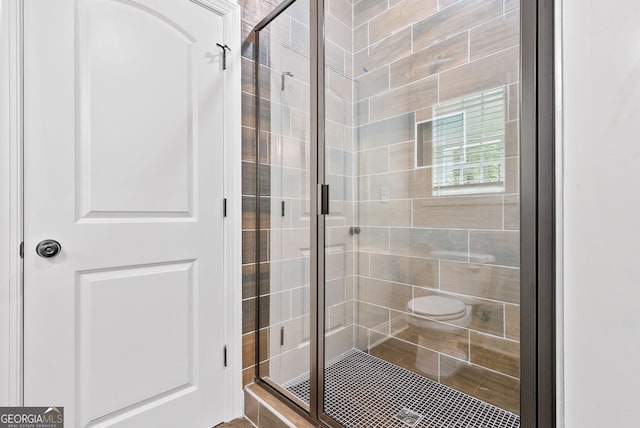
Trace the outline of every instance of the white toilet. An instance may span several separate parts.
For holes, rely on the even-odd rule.
[[[423,348],[433,349],[433,334],[433,330],[446,331],[453,331],[459,328],[466,328],[471,324],[473,307],[452,296],[445,297],[436,295],[413,298],[408,303],[406,320],[410,327],[418,336],[418,349],[416,355],[415,366],[427,375],[433,377],[447,377],[456,373],[463,364],[449,364],[441,368],[438,374],[438,367],[429,363],[433,352]],[[480,288],[489,287],[491,282],[491,270],[487,269],[479,270],[472,264],[468,265],[469,279]],[[471,253],[468,258],[471,263],[490,263],[496,260],[493,255]],[[455,259],[458,254],[453,252],[440,251],[430,254],[433,258]],[[467,350],[459,349],[450,355],[465,362],[468,358]]]
[[[465,328],[470,325],[472,317],[472,306],[455,299],[433,295],[431,296],[418,297],[409,301],[407,309],[413,314],[405,316],[410,328],[418,335],[418,349],[416,355],[415,366],[427,375],[438,378],[438,368],[428,363],[433,352],[423,348],[433,348],[432,339],[427,339],[425,330],[431,330],[452,331],[459,327]],[[467,360],[467,351],[458,350],[458,355],[452,355],[462,360]],[[451,373],[440,372],[440,376],[449,376],[455,373],[459,367],[452,367]]]

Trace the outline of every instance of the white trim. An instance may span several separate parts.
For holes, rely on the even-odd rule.
[[[224,220],[224,271],[223,275],[225,307],[225,341],[227,348],[227,366],[225,374],[225,391],[224,420],[231,420],[244,415],[244,397],[242,387],[242,270],[241,247],[242,243],[241,230],[242,219],[241,188],[241,54],[241,21],[240,8],[237,3],[230,0],[190,0],[224,16],[223,42],[232,49],[227,54],[227,68],[224,73],[225,102],[224,115],[224,163],[225,167],[224,182],[224,196],[227,200],[227,216]]]
[[[225,385],[225,420],[231,420],[244,414],[244,397],[242,387],[242,269],[241,247],[242,243],[241,232],[242,227],[241,178],[241,41],[240,28],[241,22],[240,7],[231,1],[221,0],[197,0],[212,7],[225,12],[224,42],[232,49],[227,55],[227,68],[224,74],[225,82],[225,122],[224,149],[225,173],[224,193],[227,200],[227,216],[225,220],[224,278],[225,288],[225,338],[228,349]]]
[[[563,0],[555,0],[554,5],[554,51],[555,131],[555,194],[556,260],[556,301],[555,305],[556,339],[556,418],[557,428],[563,428],[565,424],[564,345],[564,271],[563,267],[564,253],[564,140],[563,109],[564,100],[563,93],[563,52],[562,48],[563,42]]]
[[[4,273],[0,279],[0,348],[3,352],[0,359],[0,405],[22,405],[22,262],[18,251],[22,236],[22,197],[21,188],[22,166],[22,20],[22,0],[0,0],[0,94],[0,136],[0,183],[0,206],[4,208],[0,214],[0,272]]]

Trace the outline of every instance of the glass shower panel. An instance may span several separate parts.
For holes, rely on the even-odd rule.
[[[261,264],[261,294],[259,311],[263,328],[259,337],[261,358],[266,358],[260,367],[260,376],[284,393],[291,384],[296,384],[296,396],[308,405],[310,360],[310,106],[310,87],[309,0],[298,0],[286,9],[259,32],[259,71],[258,75],[259,109],[259,144],[264,154],[260,171],[260,214],[262,227],[267,229],[261,251],[268,251],[268,264]],[[300,383],[300,379],[306,377],[307,381]]]
[[[512,427],[518,425],[520,375],[519,316],[519,73],[520,5],[518,0],[408,0],[384,2],[360,0],[350,7],[346,1],[330,1],[325,12],[325,182],[330,185],[330,215],[325,218],[325,299],[324,412],[345,426],[396,426],[400,421],[412,426],[462,426]]]

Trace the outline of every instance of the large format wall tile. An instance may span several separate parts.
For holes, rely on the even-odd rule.
[[[470,362],[480,365],[514,377],[519,377],[520,373],[519,356],[520,348],[518,343],[510,340],[482,334],[471,332],[470,352]]]
[[[393,228],[390,232],[390,250],[392,254],[449,260],[467,261],[468,241],[469,232],[465,230],[429,229],[405,228]]]
[[[447,291],[505,302],[514,303],[519,303],[520,295],[520,273],[519,269],[496,266],[442,261],[440,264],[440,288]]]
[[[269,279],[270,286],[269,291],[274,292],[282,291],[304,286],[309,285],[310,277],[310,261],[308,257],[302,257],[300,258],[293,258],[285,260],[278,260],[272,259],[269,264],[270,281]]]
[[[499,15],[502,13],[503,5],[503,0],[462,0],[413,25],[413,39],[414,49],[419,49],[433,44]]]
[[[437,78],[430,77],[413,83],[388,92],[374,97],[370,101],[370,107],[369,116],[371,121],[377,121],[389,117],[418,110],[437,103],[438,99],[438,82]]]
[[[468,48],[469,42],[467,33],[462,33],[394,62],[390,64],[391,87],[398,87],[409,83],[438,73],[462,64],[466,63],[468,59]]]
[[[369,304],[362,302],[355,302],[355,316],[354,320],[357,325],[367,328],[374,328],[384,323],[389,323],[389,309],[384,307]]]
[[[407,142],[405,143],[400,143],[389,146],[389,171],[405,171],[413,168],[415,163],[415,159],[414,142]],[[428,171],[427,175],[432,175]]]
[[[460,0],[439,0],[439,10],[441,10],[455,3]]]
[[[496,258],[491,264],[516,267],[520,266],[520,234],[516,231],[471,231],[469,239],[470,241],[470,252],[475,253],[492,255]]]
[[[243,368],[246,368],[254,364],[256,356],[256,335],[255,330],[243,336],[242,342],[243,350],[242,358],[243,364]],[[268,346],[260,346],[260,352],[259,361],[264,361],[268,359]],[[268,339],[268,329],[261,329],[259,332],[261,343],[266,344]]]
[[[376,70],[368,72],[355,79],[354,82],[356,100],[361,100],[389,90],[389,68],[387,65]]]
[[[483,91],[484,90],[494,88],[516,82],[519,77],[519,49],[515,47],[472,62],[444,72],[440,76],[440,101],[442,101]]]
[[[494,335],[502,335],[505,328],[505,316],[504,305],[499,302],[483,300],[477,299],[478,300],[468,302],[472,305],[472,317],[471,324],[467,327],[471,330]]]
[[[521,0],[505,0],[505,10],[508,11],[520,6]]]
[[[355,4],[353,9],[354,25],[358,26],[372,18],[382,12],[386,10],[388,6],[388,0],[367,0],[365,1],[360,1]]]
[[[510,339],[520,341],[520,307],[516,305],[505,305],[505,318],[506,322],[505,331],[505,336]]]
[[[374,174],[387,172],[389,168],[389,148],[385,146],[377,148],[358,152],[358,174]]]
[[[363,126],[357,127],[357,132],[358,146],[360,150],[373,148],[413,140],[415,133],[415,113],[409,113],[403,115],[383,120]]]
[[[369,42],[368,35],[369,28],[368,23],[364,23],[366,24],[361,25],[354,30],[353,40],[354,42],[354,52],[357,52],[368,47]]]
[[[346,51],[351,53],[352,47],[352,33],[351,26],[344,23],[330,14],[326,14],[325,17],[325,34],[328,40],[330,40],[334,42]]]
[[[472,29],[470,32],[470,58],[472,61],[518,45],[519,43],[520,33],[519,29],[520,23],[519,8],[507,14],[501,16]]]
[[[371,254],[370,259],[370,277],[377,278],[397,282],[433,288],[438,288],[439,268],[438,260],[411,257],[387,255],[385,254]]]
[[[263,230],[260,231],[260,244],[261,246],[260,251],[256,252],[256,232],[253,230],[242,232],[242,264],[248,264],[253,263],[257,260],[260,262],[269,260],[269,231]],[[259,253],[259,261],[258,259],[258,252]]]
[[[350,27],[352,26],[353,14],[353,8],[351,2],[347,0],[329,0],[328,5],[328,10],[329,14],[335,17],[339,20],[344,24]]]
[[[431,173],[430,169],[418,169],[412,170],[401,171],[383,174],[378,174],[369,176],[369,195],[370,199],[387,203],[385,200],[423,198],[431,195]]]
[[[360,51],[354,55],[354,74],[358,76],[373,70],[401,57],[405,56],[411,52],[412,47],[411,32],[411,28],[407,28],[396,33],[376,44],[372,45],[366,50]]]
[[[340,98],[344,100],[353,101],[353,83],[351,79],[343,75],[332,70],[327,70],[326,77],[326,81],[329,93]]]
[[[402,0],[391,8],[374,18],[369,23],[369,40],[371,44],[376,43],[394,33],[398,30],[432,14],[437,11],[437,0]]]
[[[520,226],[520,208],[519,195],[515,194],[516,195],[504,195],[504,225],[505,229],[510,230],[519,230]]]
[[[358,202],[359,218],[359,223],[363,226],[410,226],[411,220],[411,201],[407,200],[391,200],[383,202],[378,202],[374,201],[368,202]]]
[[[325,41],[325,62],[327,67],[333,70],[346,75],[346,66],[345,51],[337,44],[329,40]]]
[[[435,325],[440,324],[440,328],[428,329],[422,329],[419,333],[411,327],[400,332],[395,337],[440,353],[464,360],[468,359],[469,337],[469,331],[465,329],[439,323],[434,321]]]
[[[327,317],[328,317],[326,322],[327,330],[332,330],[338,328],[352,325],[354,322],[354,305],[352,300],[336,305],[329,307],[327,313]]]
[[[419,227],[452,228],[495,229],[501,229],[503,222],[503,204],[502,196],[468,196],[413,199],[413,225]]]
[[[360,233],[357,237],[357,247],[359,251],[366,251],[380,253],[389,253],[389,236],[390,232],[388,227],[361,227]],[[359,274],[364,274],[364,272],[360,270]],[[368,256],[367,258],[367,264],[368,262]]]
[[[407,305],[412,296],[413,290],[412,286],[386,281],[382,281],[370,278],[360,278],[357,287],[356,298],[361,301],[388,308],[395,309],[401,311],[406,311]]]

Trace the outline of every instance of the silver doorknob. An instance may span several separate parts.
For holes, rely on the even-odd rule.
[[[61,251],[61,247],[60,243],[56,241],[51,239],[47,239],[40,242],[36,247],[36,253],[41,257],[46,258],[50,258],[56,256]]]

